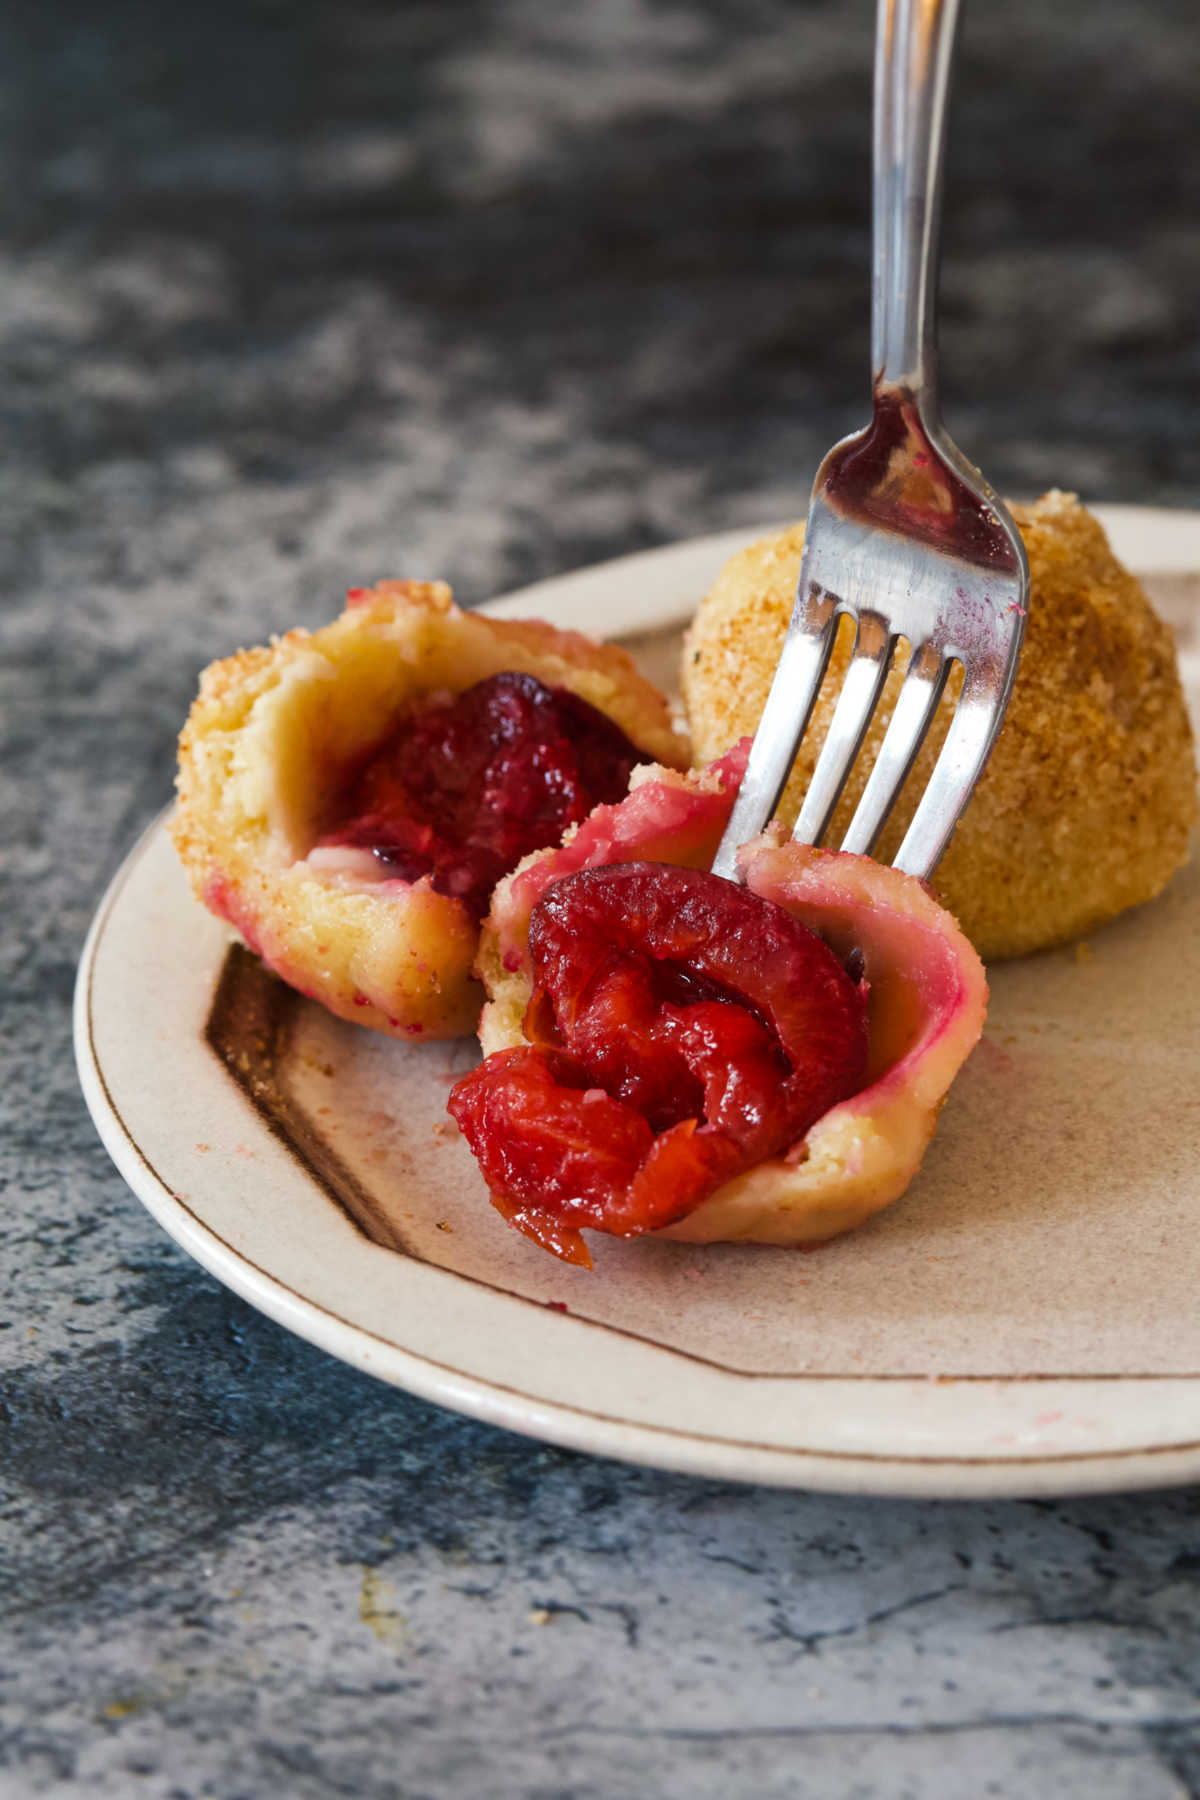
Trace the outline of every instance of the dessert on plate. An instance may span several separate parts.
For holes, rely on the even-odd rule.
[[[662,697],[621,649],[535,621],[500,621],[458,609],[444,583],[390,582],[351,591],[343,615],[316,633],[294,630],[267,647],[247,650],[207,668],[180,742],[178,804],[171,830],[195,891],[281,978],[341,1016],[411,1040],[465,1034],[476,1025],[482,994],[472,975],[481,918],[496,881],[531,849],[557,841],[598,802],[620,798],[635,764],[654,759],[683,766],[687,758]]]
[[[212,665],[182,735],[175,840],[198,895],[287,981],[343,1017],[413,1041],[478,1031],[485,1060],[456,1083],[448,1102],[503,1216],[539,1244],[571,1262],[591,1263],[583,1233],[810,1246],[856,1226],[903,1194],[920,1165],[949,1086],[982,1032],[988,992],[980,955],[1011,956],[1079,933],[1158,891],[1182,860],[1197,807],[1192,742],[1170,637],[1090,516],[1068,495],[1013,509],[1030,555],[1032,589],[1027,643],[1002,737],[936,878],[940,894],[886,866],[940,746],[950,703],[931,733],[875,859],[793,844],[785,831],[818,749],[851,647],[841,639],[778,823],[740,851],[738,884],[711,873],[791,607],[803,533],[799,527],[735,555],[701,607],[685,647],[684,690],[703,767],[690,767],[664,700],[621,650],[539,622],[505,622],[459,611],[442,583],[391,582],[353,591],[339,620]],[[867,738],[868,767],[901,675],[896,670]],[[858,798],[853,776],[832,836]]]
[[[998,743],[935,876],[937,891],[985,960],[1024,954],[1079,935],[1158,893],[1184,861],[1197,812],[1194,749],[1172,638],[1137,582],[1114,557],[1100,524],[1071,495],[1051,491],[1034,505],[1011,507],[1029,556],[1031,587],[1026,635],[1013,693]],[[684,649],[683,687],[697,758],[708,761],[757,728],[794,598],[804,530],[798,525],[734,555],[699,608]],[[820,698],[787,789],[780,817],[790,826],[812,772],[849,659],[853,629],[844,621]],[[954,679],[875,853],[885,863],[893,857],[942,744],[959,683]],[[890,716],[904,668],[898,657],[831,828],[833,844],[847,827]]]
[[[982,963],[953,920],[918,881],[865,858],[800,846],[769,832],[741,852],[742,887],[708,872],[744,763],[746,744],[707,771],[638,770],[629,799],[597,810],[558,850],[536,852],[498,887],[481,940],[480,971],[491,996],[480,1021],[485,1060],[455,1085],[449,1103],[504,1217],[544,1247],[572,1262],[590,1263],[582,1229],[629,1237],[652,1233],[695,1242],[816,1243],[855,1226],[903,1193],[920,1164],[947,1089],[983,1029],[987,992]]]

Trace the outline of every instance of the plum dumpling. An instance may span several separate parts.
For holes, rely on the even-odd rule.
[[[483,993],[472,975],[481,919],[495,883],[530,851],[556,842],[599,803],[622,797],[635,764],[656,760],[680,767],[687,759],[662,695],[639,675],[625,651],[537,621],[503,621],[460,610],[442,583],[391,581],[351,591],[343,615],[315,634],[295,629],[268,646],[239,653],[206,669],[181,740],[173,837],[196,892],[282,979],[343,1017],[410,1040],[460,1035],[474,1029]]]
[[[484,1061],[455,1085],[449,1103],[503,1216],[542,1246],[571,1261],[589,1263],[583,1229],[626,1238],[654,1233],[695,1242],[811,1244],[852,1228],[903,1194],[920,1165],[947,1090],[982,1031],[988,991],[981,961],[955,922],[920,882],[868,858],[815,849],[767,833],[740,852],[741,886],[708,872],[745,762],[746,743],[708,771],[639,770],[627,800],[599,808],[559,850],[536,853],[498,887],[481,941],[480,969],[491,996],[480,1022]]]
[[[1098,521],[1072,495],[1052,490],[1034,504],[1011,507],[1029,557],[1031,586],[1024,646],[1008,711],[994,750],[936,874],[937,892],[986,961],[1025,954],[1079,935],[1158,893],[1185,860],[1198,809],[1192,735],[1171,634],[1136,580],[1116,558]],[[756,729],[790,616],[803,546],[802,525],[738,551],[721,572],[694,619],[683,657],[683,687],[696,755],[710,760]],[[851,652],[853,629],[845,622],[780,810],[785,824],[793,824],[832,716]],[[957,672],[875,852],[882,862],[892,861],[943,742],[962,676]],[[857,804],[896,700],[905,664],[897,658],[832,825],[829,842],[839,842]]]

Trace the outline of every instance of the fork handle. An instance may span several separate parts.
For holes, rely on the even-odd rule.
[[[935,303],[948,84],[960,0],[878,0],[874,74],[872,363],[876,382],[911,388],[923,417],[937,418]]]

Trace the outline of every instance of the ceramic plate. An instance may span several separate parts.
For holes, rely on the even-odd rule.
[[[1194,863],[1160,899],[1074,947],[995,968],[987,1035],[956,1085],[923,1172],[903,1202],[819,1253],[594,1240],[595,1273],[559,1265],[502,1224],[444,1110],[449,1083],[474,1060],[471,1042],[414,1049],[334,1020],[265,974],[192,899],[160,820],[132,851],[99,909],[83,955],[77,993],[77,1051],[85,1093],[103,1140],[134,1192],[187,1252],[256,1307],[351,1364],[454,1409],[576,1449],[712,1476],[834,1490],[948,1496],[1068,1493],[1200,1478],[1200,1032],[1200,869]],[[743,533],[642,554],[527,589],[493,607],[631,639],[651,675],[672,679],[681,624]],[[1200,516],[1115,508],[1104,513],[1118,552],[1142,574],[1179,631],[1189,690],[1200,688]]]

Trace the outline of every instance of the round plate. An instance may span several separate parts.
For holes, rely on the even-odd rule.
[[[996,968],[987,1034],[956,1085],[925,1167],[905,1201],[818,1253],[595,1240],[595,1272],[560,1266],[502,1224],[444,1110],[448,1083],[474,1060],[472,1043],[410,1048],[336,1021],[276,982],[192,899],[160,820],[134,848],[100,906],[83,953],[76,996],[76,1047],[85,1096],[104,1142],[134,1192],[184,1249],[251,1304],[351,1364],[454,1409],[576,1449],[722,1478],[858,1492],[952,1496],[1052,1494],[1167,1483],[1200,1477],[1200,1136],[1195,999],[1200,968],[1200,878],[1193,864],[1162,897],[1079,946]],[[634,556],[528,589],[489,609],[625,635],[660,679],[675,657],[680,626],[742,532]],[[1102,513],[1119,553],[1144,576],[1180,631],[1186,677],[1195,686],[1200,517],[1115,507]]]

